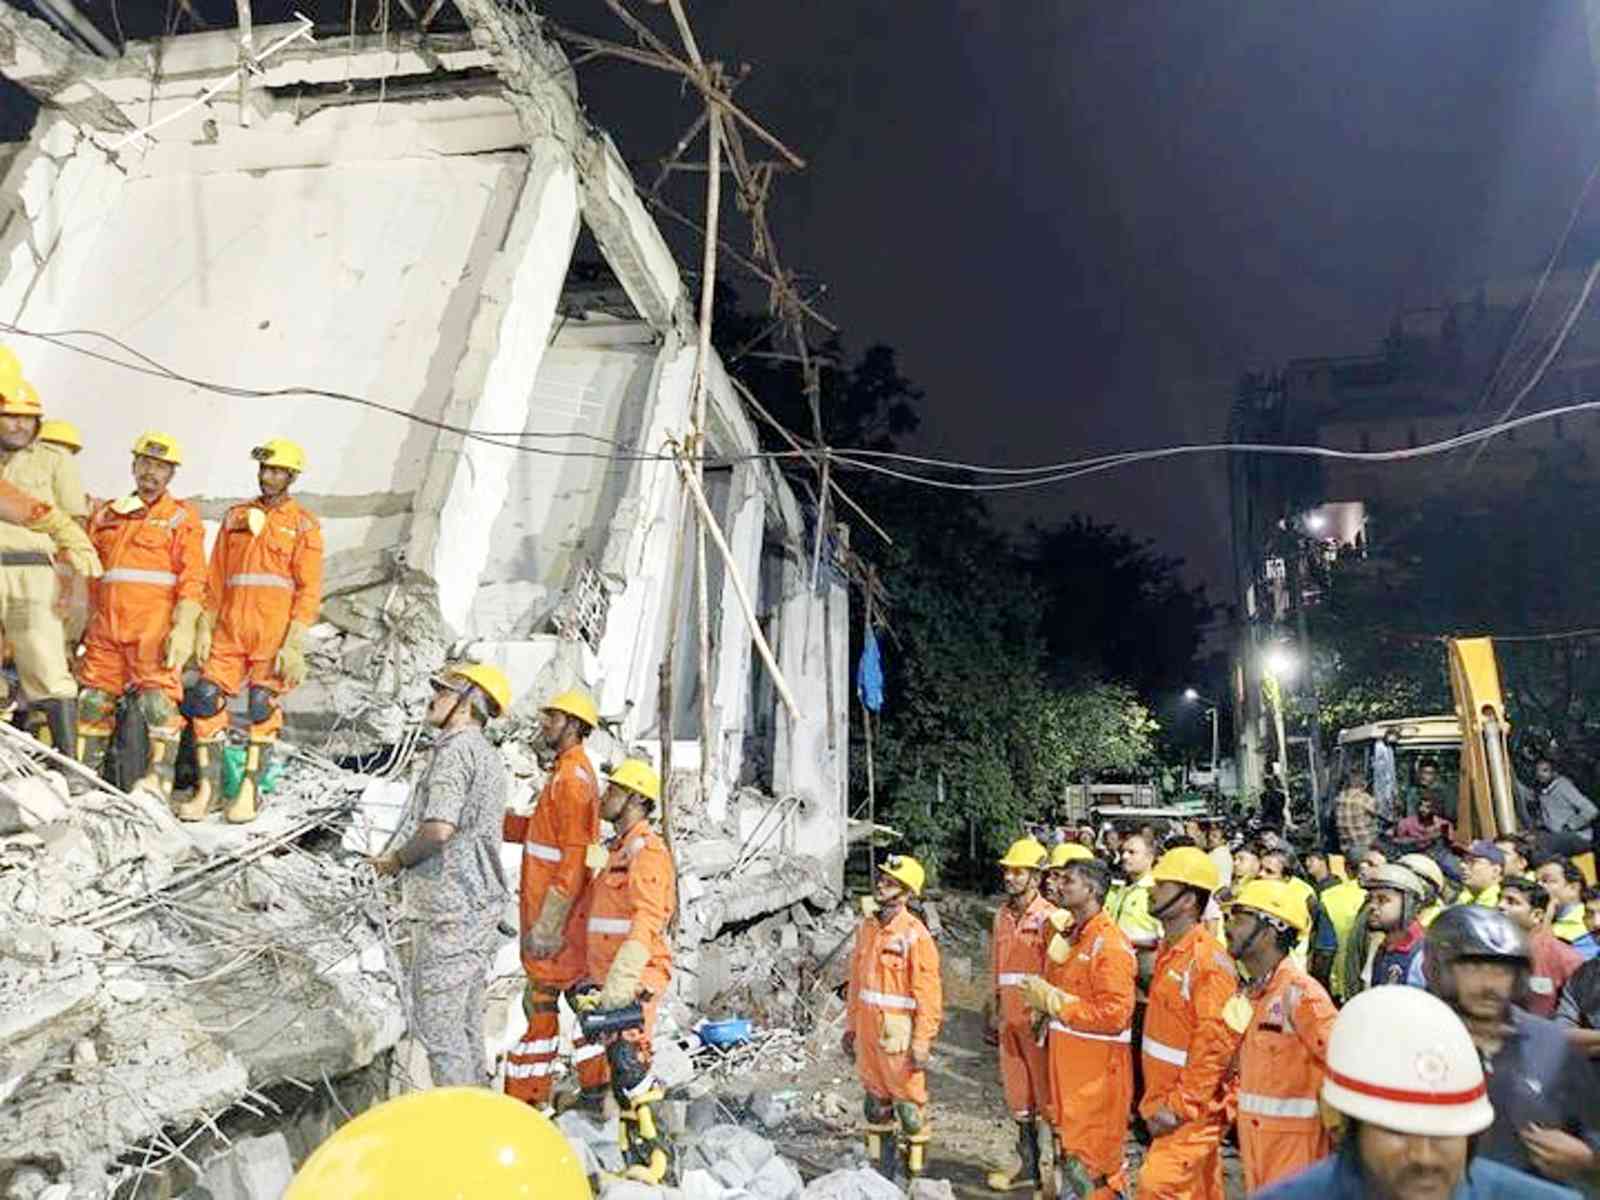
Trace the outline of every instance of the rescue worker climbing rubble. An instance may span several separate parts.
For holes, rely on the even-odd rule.
[[[586,979],[594,986],[579,989],[574,1008],[600,1022],[614,1016],[621,1027],[604,1035],[604,1055],[597,1059],[620,1109],[620,1139],[628,1178],[651,1184],[662,1183],[672,1159],[655,1114],[664,1092],[651,1071],[653,1038],[660,1003],[670,981],[673,957],[666,930],[676,906],[675,870],[669,849],[650,821],[662,793],[659,775],[647,762],[629,758],[612,771],[600,802],[600,815],[613,829],[604,868],[590,885],[582,905],[586,935]]]
[[[939,952],[926,927],[908,910],[908,898],[921,895],[926,876],[920,862],[908,855],[891,855],[879,866],[870,910],[858,927],[848,985],[843,1050],[854,1059],[865,1094],[865,1143],[869,1157],[881,1175],[893,1181],[904,1172],[914,1178],[922,1173],[928,1141],[926,1068],[944,1015]]]
[[[525,1003],[529,1024],[523,1037],[507,1056],[506,1093],[533,1106],[549,1106],[559,1045],[559,1002],[584,976],[587,964],[586,932],[580,903],[588,886],[590,868],[604,863],[599,845],[599,794],[596,774],[582,743],[599,722],[595,702],[582,691],[569,690],[548,701],[541,710],[541,735],[557,757],[531,815],[505,814],[502,839],[523,846],[519,898],[522,964],[528,981]],[[607,1079],[601,1048],[581,1043],[573,1050],[582,1088],[604,1088]]]
[[[1039,1120],[1049,1120],[1049,1094],[1045,1050],[1035,1035],[1033,1013],[1024,1002],[1020,989],[1025,977],[1044,973],[1047,946],[1055,931],[1050,920],[1057,910],[1040,893],[1041,878],[1050,858],[1044,846],[1031,837],[1014,842],[999,862],[1006,899],[995,915],[991,935],[991,971],[994,984],[993,1008],[1001,1077],[1007,1106],[1018,1127],[1017,1151],[1020,1165],[1015,1169],[990,1172],[987,1185],[997,1192],[1040,1189]],[[1065,842],[1056,849],[1066,852],[1072,845]]]
[[[1045,976],[1029,975],[1021,988],[1028,1004],[1048,1018],[1049,1076],[1055,1138],[1055,1197],[1109,1200],[1126,1190],[1125,1150],[1134,1092],[1131,1048],[1137,966],[1131,943],[1102,906],[1110,885],[1110,869],[1098,860],[1076,859],[1062,869],[1061,900],[1071,917],[1070,926],[1054,934],[1048,947]]]
[[[415,790],[407,822],[416,826],[403,845],[368,860],[379,876],[404,875],[407,908],[416,918],[410,987],[413,1034],[425,1049],[434,1086],[482,1086],[485,1082],[484,1040],[485,984],[498,941],[498,925],[507,891],[499,852],[509,781],[504,761],[483,733],[483,726],[506,711],[512,699],[509,681],[498,668],[478,661],[445,666],[431,681],[433,693],[426,720],[438,734],[425,772]]]
[[[174,499],[167,489],[182,460],[181,446],[167,434],[152,432],[139,436],[132,445],[133,491],[117,500],[96,505],[87,529],[106,571],[92,588],[92,616],[84,638],[79,669],[80,692],[75,757],[86,766],[98,772],[113,735],[116,703],[125,690],[133,689],[149,732],[149,758],[138,785],[170,801],[182,727],[180,673],[192,656],[205,590],[204,531],[200,513],[191,503]]]
[[[100,575],[100,562],[79,524],[88,514],[84,491],[73,457],[36,439],[44,413],[37,392],[22,377],[21,363],[10,350],[0,346],[0,479],[47,508],[24,521],[0,523],[0,626],[16,665],[23,695],[44,712],[53,745],[67,752],[76,745],[78,687],[69,669],[63,624],[56,610],[57,579],[53,557],[59,552],[77,574],[89,579]],[[75,793],[87,785],[73,776],[68,784]],[[3,704],[8,713],[18,698],[8,695]]]
[[[1141,1042],[1145,1091],[1139,1110],[1153,1138],[1139,1174],[1136,1195],[1144,1200],[1223,1200],[1220,1142],[1231,1120],[1225,1106],[1229,1066],[1249,1021],[1249,1005],[1236,995],[1237,975],[1233,961],[1201,922],[1217,883],[1216,867],[1204,852],[1192,846],[1167,851],[1154,865],[1150,912],[1162,923],[1163,938],[1155,960]]]
[[[1336,1010],[1325,989],[1294,960],[1292,950],[1311,924],[1304,897],[1284,881],[1257,879],[1244,886],[1231,904],[1227,921],[1228,950],[1249,977],[1245,995],[1253,1012],[1238,1052],[1237,1132],[1247,1191],[1253,1192],[1306,1167],[1330,1153],[1330,1137],[1319,1116],[1318,1097]]]
[[[181,820],[202,821],[221,796],[222,756],[229,719],[227,704],[246,684],[249,733],[244,780],[225,814],[230,823],[246,823],[256,819],[259,784],[283,721],[280,698],[306,679],[304,638],[321,608],[324,540],[317,517],[288,494],[307,464],[303,448],[283,438],[274,438],[250,451],[258,466],[259,497],[229,509],[221,521],[212,552],[203,614],[197,625],[195,657],[201,664],[200,678],[184,698],[184,712],[193,724],[200,781],[191,799],[178,807]]]

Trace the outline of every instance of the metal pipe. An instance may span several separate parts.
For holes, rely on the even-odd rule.
[[[121,50],[113,43],[77,9],[71,0],[37,0],[38,7],[58,25],[67,29],[89,48],[102,57],[113,59],[121,57]]]
[[[1489,710],[1482,715],[1482,735],[1494,817],[1498,826],[1492,834],[1507,834],[1516,830],[1517,825],[1512,797],[1507,785],[1510,773],[1507,765],[1505,728]]]

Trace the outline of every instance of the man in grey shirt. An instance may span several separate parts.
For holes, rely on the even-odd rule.
[[[411,981],[412,1034],[424,1045],[435,1087],[485,1085],[484,1018],[486,975],[498,941],[497,928],[508,890],[499,857],[502,823],[510,783],[504,761],[484,736],[483,725],[507,707],[511,691],[504,675],[491,665],[469,662],[447,667],[431,680],[434,693],[426,719],[439,733],[426,771],[413,793],[411,817],[417,827],[402,847],[369,860],[380,877],[404,873],[408,906],[416,929]]]
[[[1535,788],[1530,788],[1517,779],[1516,796],[1524,824],[1535,830],[1538,857],[1565,856],[1584,853],[1591,849],[1592,827],[1600,812],[1569,778],[1557,772],[1551,758],[1540,756],[1535,765]]]

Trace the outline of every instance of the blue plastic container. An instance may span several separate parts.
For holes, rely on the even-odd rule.
[[[719,1048],[724,1048],[745,1042],[751,1038],[753,1031],[752,1023],[749,1019],[737,1018],[703,1024],[696,1032],[704,1044]]]

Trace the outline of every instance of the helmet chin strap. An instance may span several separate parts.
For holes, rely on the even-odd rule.
[[[1165,918],[1183,898],[1187,894],[1187,890],[1176,893],[1166,904],[1150,907],[1151,914],[1159,920]]]

